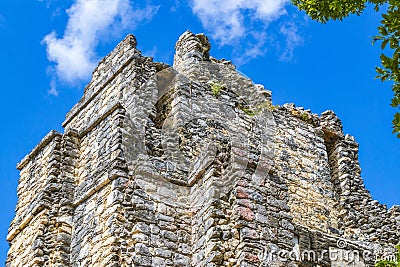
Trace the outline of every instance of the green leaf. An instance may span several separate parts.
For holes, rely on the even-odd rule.
[[[389,41],[390,40],[386,39],[382,41],[384,42],[381,43],[381,49],[384,50],[386,46]]]
[[[400,106],[400,97],[396,96],[398,97],[394,97],[392,100],[391,105],[392,107],[396,107]]]

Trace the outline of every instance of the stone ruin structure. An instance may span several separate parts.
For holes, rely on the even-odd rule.
[[[206,35],[186,32],[177,41],[173,66],[155,62],[136,49],[136,38],[129,34],[94,70],[92,80],[85,88],[83,97],[66,116],[63,133],[52,131],[16,166],[20,171],[16,212],[7,237],[10,246],[6,266],[249,266],[373,266],[375,259],[400,241],[400,207],[395,206],[390,209],[374,200],[364,186],[358,159],[358,145],[352,136],[343,134],[341,120],[330,110],[317,115],[291,104],[272,106],[270,92],[237,71],[229,61],[215,59],[209,55],[210,45]]]

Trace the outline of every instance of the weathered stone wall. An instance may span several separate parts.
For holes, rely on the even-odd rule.
[[[353,137],[349,135],[344,136],[340,133],[338,138],[327,144],[331,168],[331,177],[334,182],[337,193],[339,197],[339,204],[338,206],[340,222],[340,227],[343,232],[344,237],[361,241],[385,241],[392,244],[399,242],[399,235],[400,231],[399,224],[399,207],[395,206],[388,210],[386,206],[381,204],[377,201],[373,200],[368,190],[366,190],[362,179],[360,175],[361,171],[358,160],[358,145]],[[322,119],[328,115],[333,116],[330,113],[322,115]]]
[[[390,247],[400,240],[400,210],[397,206],[389,210],[372,199],[364,187],[357,158],[358,146],[353,137],[343,134],[341,122],[333,112],[327,111],[319,116],[294,105],[272,106],[271,93],[238,72],[229,61],[213,59],[209,54],[210,45],[205,35],[186,32],[178,39],[173,66],[154,62],[137,51],[135,39],[131,34],[98,64],[81,100],[67,115],[64,123],[65,133],[52,132],[17,166],[21,171],[16,212],[7,237],[10,244],[7,266],[340,266],[368,266],[374,262],[364,255],[355,262],[332,258],[324,252],[369,251]],[[301,258],[301,252],[319,252],[316,258]],[[300,257],[288,257],[294,253]]]
[[[338,204],[338,198],[331,180],[330,166],[326,149],[323,132],[320,127],[315,127],[317,120],[313,126],[312,118],[312,114],[297,109],[289,105],[275,109],[274,116],[277,123],[277,132],[275,140],[277,146],[275,150],[275,165],[278,176],[285,179],[288,185],[290,198],[288,203],[294,222],[314,229],[333,234],[338,233],[338,211],[336,207]],[[310,119],[311,123],[306,120]]]
[[[19,163],[17,168],[21,171],[21,174],[18,187],[18,201],[16,209],[16,217],[13,223],[18,229],[18,224],[23,224],[23,221],[29,218],[31,214],[35,213],[34,209],[43,209],[45,205],[51,204],[51,199],[46,199],[44,192],[48,184],[49,174],[50,176],[53,167],[58,168],[58,165],[55,166],[51,163],[57,163],[57,155],[60,148],[60,137],[61,135],[55,132],[50,132],[44,139],[35,149],[35,150],[26,157]]]
[[[16,216],[11,224],[7,239],[12,240],[17,236],[24,236],[24,238],[18,238],[12,247],[10,248],[8,261],[17,262],[21,262],[22,266],[32,266],[37,263],[43,263],[45,259],[49,257],[50,250],[55,248],[47,248],[45,240],[52,240],[52,234],[48,226],[51,219],[51,213],[55,209],[52,205],[54,201],[52,191],[57,185],[57,177],[59,173],[60,148],[61,134],[51,131],[36,148],[19,163],[17,167],[21,172],[18,189],[18,201],[16,211]]]
[[[67,129],[72,129],[83,132],[92,130],[90,128],[97,120],[101,120],[113,106],[120,102],[122,98],[132,96],[137,89],[155,73],[155,65],[150,58],[141,56],[141,52],[136,49],[136,40],[134,36],[128,35],[114,50],[101,61],[96,69],[93,73],[92,81],[85,87],[85,93],[81,100],[76,104],[66,116],[63,126]]]
[[[276,136],[275,167],[272,171],[285,178],[289,187],[289,198],[288,203],[295,227],[295,232],[300,244],[300,250],[322,251],[332,249],[343,249],[337,246],[338,238],[345,239],[347,251],[356,250],[360,252],[371,250],[370,259],[360,259],[359,266],[366,264],[373,265],[374,261],[373,251],[379,256],[379,251],[397,244],[400,238],[398,205],[389,209],[372,198],[369,192],[365,189],[358,160],[358,145],[352,136],[343,134],[341,122],[332,111],[326,111],[320,117],[302,108],[287,104],[274,110],[274,117],[277,123],[278,134]],[[331,263],[327,257],[324,264],[342,267],[344,263]]]
[[[45,241],[47,238],[48,232],[45,226],[49,222],[48,218],[49,214],[48,210],[43,210],[43,211],[35,215],[33,219],[20,231],[19,235],[23,236],[25,238],[20,238],[15,241],[10,249],[8,256],[8,264],[14,263],[15,266],[33,266],[36,264],[43,264],[46,259],[42,257],[44,254],[45,245]]]
[[[72,231],[71,221],[73,209],[72,205],[75,164],[74,159],[77,152],[75,145],[76,140],[74,132],[67,132],[63,135],[52,130],[42,141],[38,146],[19,163],[17,167],[22,171],[18,190],[19,200],[17,205],[16,216],[12,223],[7,237],[8,241],[15,240],[10,248],[8,262],[18,263],[22,266],[34,266],[51,262],[56,265],[69,265],[71,231]]]

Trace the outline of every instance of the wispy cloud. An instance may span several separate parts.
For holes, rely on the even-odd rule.
[[[177,12],[179,6],[181,5],[180,0],[174,0],[174,4],[172,4],[170,8],[170,12]]]
[[[264,32],[260,31],[260,32],[255,31],[251,33],[253,38],[254,38],[254,41],[250,41],[245,45],[247,46],[240,48],[244,50],[236,57],[236,59],[235,63],[240,66],[246,63],[252,59],[256,58],[265,54],[267,51],[266,43],[268,39],[266,32]]]
[[[58,96],[59,94],[58,89],[57,91],[56,81],[53,77],[50,82],[50,90],[49,88],[48,93],[49,95]]]
[[[156,54],[157,54],[158,50],[157,46],[153,46],[153,48],[149,50],[144,51],[142,54],[146,56],[155,58]]]
[[[54,1],[58,1],[56,0],[38,0],[38,1],[46,4],[47,8],[49,8]]]
[[[210,30],[213,38],[219,40],[222,45],[230,44],[237,39],[248,35],[248,25],[257,22],[268,23],[280,17],[281,15],[286,14],[285,6],[290,0],[223,0],[191,0],[191,6],[194,14],[197,15],[205,28]]]
[[[131,0],[76,0],[67,12],[69,18],[63,36],[59,38],[54,31],[44,37],[43,42],[46,47],[48,60],[54,63],[53,68],[58,80],[72,84],[76,82],[88,79],[98,59],[95,50],[100,41],[106,41],[113,37],[117,36],[124,30],[128,29],[132,30],[141,22],[149,20],[157,12],[158,7],[151,5],[141,8],[135,8]],[[50,92],[56,92],[55,83]]]
[[[285,61],[291,61],[293,58],[294,49],[299,46],[303,45],[304,41],[303,37],[299,34],[299,31],[298,24],[292,21],[288,21],[284,23],[283,23],[280,28],[280,32],[285,38],[285,43],[286,43],[282,53],[280,57],[280,60]]]
[[[293,19],[288,15],[287,6],[291,0],[191,0],[191,7],[193,12],[200,20],[203,26],[209,33],[221,46],[230,45],[234,47],[238,55],[236,59],[238,65],[243,64],[251,59],[265,54],[267,50],[267,41],[277,41],[274,39],[282,39],[275,37],[276,33],[284,36],[287,47],[284,58],[288,58],[293,55],[293,51],[296,46],[301,44],[301,38],[295,29],[295,24],[290,22]],[[280,30],[274,32],[274,34],[268,34],[270,24],[278,20],[283,21]]]

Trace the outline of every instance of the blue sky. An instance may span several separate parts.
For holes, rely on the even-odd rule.
[[[232,59],[240,71],[272,91],[274,104],[292,103],[310,109],[315,113],[320,113],[328,109],[334,110],[342,120],[345,132],[353,135],[360,144],[359,158],[365,183],[374,198],[387,205],[400,204],[400,184],[398,164],[400,141],[391,132],[391,122],[394,111],[389,105],[392,94],[389,85],[374,79],[375,74],[374,67],[379,65],[379,45],[371,46],[371,36],[376,35],[380,17],[370,6],[361,17],[353,16],[341,22],[333,22],[323,25],[310,20],[285,0],[248,0],[245,7],[240,0],[143,1],[117,0],[113,1],[95,0],[62,1],[58,0],[26,1],[3,0],[0,6],[0,74],[2,91],[0,126],[0,177],[1,187],[0,200],[2,213],[0,218],[0,263],[5,261],[8,245],[5,239],[9,223],[14,215],[17,183],[19,174],[15,167],[17,162],[26,154],[52,129],[63,131],[61,125],[67,112],[82,96],[84,85],[89,81],[92,68],[128,33],[136,35],[139,49],[146,55],[152,56],[158,61],[172,63],[175,41],[186,30],[206,33],[210,38],[212,46],[211,55],[217,58]]]

